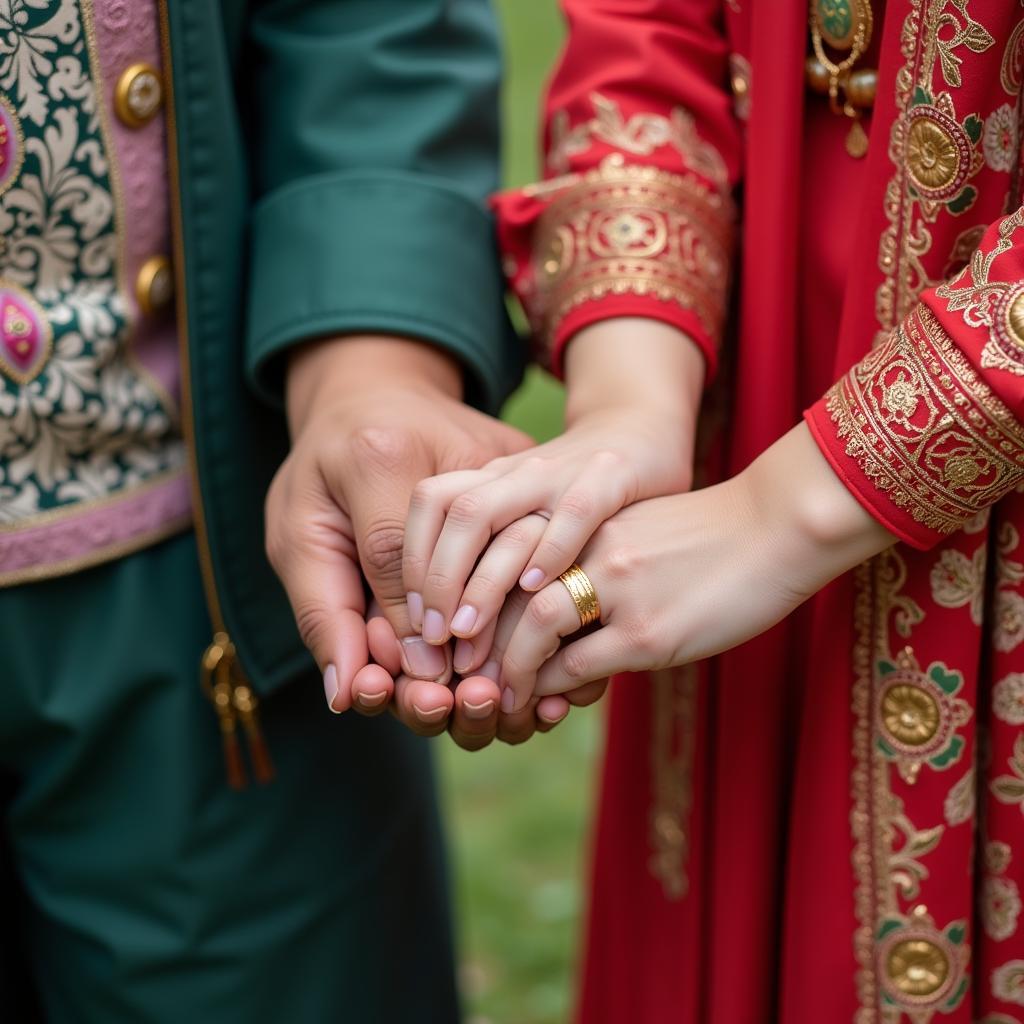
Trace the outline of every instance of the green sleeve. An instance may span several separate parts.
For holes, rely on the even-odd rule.
[[[495,20],[488,0],[264,0],[252,6],[246,98],[255,202],[251,225],[250,295],[247,336],[247,370],[254,385],[265,397],[279,397],[283,351],[314,336],[354,332],[395,333],[425,339],[453,353],[465,366],[468,400],[494,410],[518,381],[522,366],[521,348],[508,326],[492,218],[484,200],[497,185],[500,57]]]

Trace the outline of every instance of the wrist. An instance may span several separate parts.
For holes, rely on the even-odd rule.
[[[754,516],[765,525],[770,525],[778,557],[799,575],[808,576],[809,590],[813,592],[838,575],[892,545],[897,539],[863,507],[840,480],[818,448],[805,424],[800,424],[774,444],[741,474],[749,495]]]
[[[659,321],[636,317],[609,318],[584,328],[572,338],[565,355],[565,374],[567,391],[566,420],[568,426],[589,415],[617,409],[639,410],[671,420],[681,419],[691,424],[696,422],[704,384],[706,368],[704,357],[697,345],[677,328]]]
[[[445,351],[428,343],[412,339],[385,335],[353,335],[316,340],[297,347],[290,355],[286,379],[286,408],[292,436],[296,436],[318,409],[327,404],[350,397],[364,398],[374,392],[408,388],[419,394],[434,392],[443,397],[458,400],[462,397],[462,374],[460,364]]]

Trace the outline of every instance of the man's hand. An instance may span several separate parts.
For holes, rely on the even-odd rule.
[[[523,450],[532,443],[526,435],[461,403],[461,372],[454,360],[428,344],[392,337],[348,337],[309,344],[294,353],[288,371],[286,400],[293,449],[272,483],[266,502],[266,552],[288,593],[302,637],[323,672],[330,705],[338,713],[353,705],[367,714],[382,711],[393,698],[399,719],[419,733],[443,732],[454,705],[459,704],[452,730],[476,728],[464,705],[480,704],[447,688],[451,675],[450,651],[425,644],[410,623],[402,579],[403,535],[412,490],[420,480],[444,472],[477,467],[494,458]],[[382,664],[369,663],[364,578],[398,641],[401,675],[396,682]]]

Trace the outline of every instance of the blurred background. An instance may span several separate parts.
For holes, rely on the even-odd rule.
[[[443,797],[448,821],[456,892],[460,970],[467,1024],[566,1024],[572,1004],[582,929],[583,889],[587,875],[588,837],[601,735],[602,706],[575,710],[556,730],[515,749],[496,744],[477,754],[464,753],[449,742],[439,742]],[[495,0],[505,31],[504,149],[506,186],[519,185],[538,177],[538,113],[542,86],[559,50],[563,27],[556,0]],[[540,440],[553,436],[562,428],[561,387],[535,370],[507,406],[505,417]]]

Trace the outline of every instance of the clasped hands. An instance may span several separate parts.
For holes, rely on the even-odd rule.
[[[562,720],[571,706],[598,700],[611,674],[682,664],[726,649],[768,628],[832,578],[893,541],[847,493],[801,426],[775,444],[742,475],[689,495],[696,414],[703,382],[703,358],[689,340],[670,327],[649,321],[611,321],[582,331],[567,351],[567,431],[539,448],[519,431],[462,404],[460,368],[432,347],[406,339],[344,338],[308,345],[291,361],[286,399],[294,446],[267,495],[267,554],[287,590],[301,635],[321,669],[331,710],[379,714],[389,709],[414,732],[431,735],[447,729],[459,745],[474,750],[496,738],[518,743]],[[580,613],[557,576],[577,560],[596,586],[602,606],[602,627],[578,636]]]

